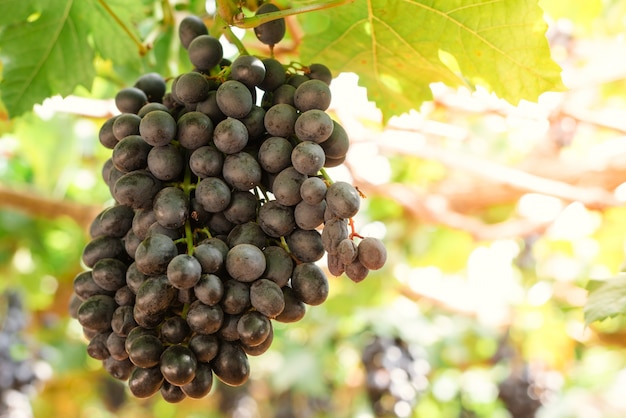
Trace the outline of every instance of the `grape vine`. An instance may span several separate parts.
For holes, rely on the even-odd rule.
[[[200,399],[210,393],[214,377],[231,386],[243,385],[250,375],[248,356],[262,355],[273,341],[273,321],[289,323],[302,319],[308,306],[322,305],[330,293],[327,272],[318,264],[325,256],[328,273],[360,282],[373,270],[382,268],[388,255],[380,239],[358,235],[353,219],[359,210],[362,196],[350,183],[332,180],[325,169],[343,164],[349,148],[348,134],[327,112],[331,98],[331,72],[324,64],[283,64],[272,57],[272,47],[286,35],[282,12],[268,5],[257,10],[255,36],[270,49],[270,57],[255,57],[244,52],[231,61],[224,58],[222,45],[197,16],[187,16],[179,25],[179,37],[195,70],[175,77],[170,84],[158,74],[148,72],[114,98],[120,113],[104,123],[99,134],[100,143],[112,152],[101,173],[116,203],[98,214],[90,226],[91,241],[84,248],[82,260],[87,269],[76,276],[70,305],[72,315],[81,324],[88,342],[87,353],[101,362],[111,376],[126,381],[133,396],[145,399],[159,392],[166,401],[176,403],[187,397]]]

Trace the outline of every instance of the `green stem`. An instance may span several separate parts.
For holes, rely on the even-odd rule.
[[[333,184],[334,182],[325,169],[325,168],[322,167],[320,170],[320,173],[325,181],[329,184]]]
[[[326,9],[354,2],[356,0],[328,0],[323,2],[300,7],[247,17],[245,17],[241,14],[233,16],[232,24],[238,27],[245,28],[253,28],[265,23],[278,19],[293,15]]]
[[[139,55],[144,56],[149,50],[141,41],[125,24],[117,15],[106,3],[104,0],[99,0],[100,5],[104,8],[107,13],[111,16],[122,29],[133,41],[137,46],[139,50]]]
[[[236,46],[238,50],[241,55],[250,55],[241,41],[233,32],[230,26],[226,26],[224,33],[223,33],[227,40]]]

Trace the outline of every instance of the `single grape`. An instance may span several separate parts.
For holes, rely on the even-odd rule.
[[[262,205],[258,213],[258,224],[268,236],[276,238],[287,235],[293,231],[295,227],[294,211],[292,207],[285,206],[274,200]]]
[[[125,173],[128,173],[135,170],[145,169],[147,166],[147,157],[152,147],[144,141],[142,137],[138,135],[132,135],[125,137],[117,143],[113,150],[111,158],[115,168]]]
[[[369,269],[362,264],[358,258],[351,263],[345,265],[345,270],[346,276],[352,280],[353,282],[357,283],[365,279],[369,272]]]
[[[266,261],[262,251],[257,247],[251,244],[238,244],[230,249],[227,255],[225,264],[228,274],[235,279],[244,282],[252,282],[261,276],[265,270],[266,266]]]
[[[191,333],[191,330],[185,319],[177,315],[169,318],[164,321],[160,329],[161,337],[164,342],[168,344],[178,344],[184,342]]]
[[[195,110],[203,113],[210,117],[214,125],[217,125],[220,121],[224,120],[227,116],[222,112],[217,104],[216,91],[212,89],[208,94],[207,98],[203,101],[196,104]]]
[[[314,142],[310,141],[303,141],[294,147],[291,157],[291,161],[294,168],[299,172],[306,175],[315,176],[324,165],[325,161],[325,155],[321,146]]]
[[[189,341],[188,347],[192,350],[199,362],[207,363],[214,359],[219,349],[220,342],[216,334],[207,335],[201,334],[194,334]]]
[[[151,206],[154,197],[161,188],[161,182],[148,172],[143,170],[135,170],[121,176],[115,183],[113,190],[113,196],[117,202],[135,209],[145,208]]]
[[[211,365],[216,376],[224,383],[231,386],[239,386],[247,381],[250,373],[250,365],[246,354],[238,343],[225,341],[220,344],[220,349],[216,357],[211,361]]]
[[[252,356],[258,356],[262,354],[267,351],[270,347],[273,341],[274,334],[273,329],[271,322],[270,323],[270,330],[269,334],[265,340],[261,344],[254,346],[249,346],[240,341],[241,347],[246,354]]]
[[[110,118],[105,121],[100,128],[99,133],[99,141],[105,148],[112,149],[114,148],[118,141],[113,132],[113,126],[116,119],[121,115],[117,115]]]
[[[232,315],[239,314],[247,310],[250,306],[250,289],[248,284],[234,279],[229,279],[224,282],[224,294],[220,304],[224,313]]]
[[[259,203],[255,195],[248,191],[236,191],[231,194],[231,200],[229,205],[223,212],[223,214],[228,221],[236,225],[245,223],[254,220],[256,217]]]
[[[309,66],[308,71],[304,71],[310,79],[320,80],[324,82],[329,86],[333,78],[331,72],[325,64],[315,63]]]
[[[144,398],[148,398],[158,392],[162,385],[163,381],[163,377],[159,367],[144,368],[136,367],[132,371],[129,377],[128,384],[130,392],[136,397],[141,399]]]
[[[271,326],[271,323],[268,317],[257,311],[251,311],[241,316],[237,323],[237,333],[242,343],[248,346],[256,346],[264,342],[269,335]]]
[[[320,260],[324,254],[324,247],[322,241],[321,234],[315,230],[305,230],[297,228],[290,235],[286,237],[286,241],[293,256],[297,259],[303,262],[312,262]]]
[[[266,259],[266,269],[261,277],[273,281],[281,287],[285,286],[288,282],[293,269],[293,260],[287,251],[281,247],[272,245],[262,249]]]
[[[153,110],[155,111],[148,112],[141,120],[139,128],[140,134],[147,143],[153,146],[162,146],[166,145],[175,138],[176,132],[176,121],[170,113],[162,110]]]
[[[186,254],[179,254],[171,260],[167,267],[167,276],[170,283],[177,289],[187,289],[192,288],[199,282],[202,272],[202,268],[200,262],[193,256]]]
[[[387,258],[387,251],[382,241],[373,237],[366,237],[358,243],[358,258],[363,266],[370,270],[377,270],[383,267]]]
[[[76,295],[83,301],[94,295],[104,295],[113,296],[115,291],[106,290],[101,287],[93,280],[92,271],[88,270],[79,273],[74,279],[73,284],[73,288]]]
[[[198,299],[191,304],[187,313],[187,323],[192,331],[199,334],[212,334],[218,331],[222,324],[224,313],[219,305],[210,306],[203,303]]]
[[[261,183],[261,168],[255,158],[246,152],[240,152],[233,154],[227,155],[224,161],[223,170],[223,176],[226,183],[237,190],[244,191],[251,190]]]
[[[134,87],[138,88],[143,91],[146,95],[149,102],[161,103],[166,91],[166,83],[163,77],[159,74],[155,72],[150,72],[140,76],[135,82]]]
[[[297,74],[292,74],[288,77],[287,82],[289,84],[295,87],[296,88],[300,86],[303,83],[311,79],[305,75],[296,73]]]
[[[291,106],[295,108],[295,104],[294,99],[295,95],[296,87],[289,84],[283,84],[276,88],[271,94],[271,100],[269,104],[269,107],[279,104],[286,104]]]
[[[211,366],[208,364],[199,362],[196,368],[195,375],[192,381],[181,386],[182,391],[190,398],[199,399],[204,397],[210,393],[213,381],[213,372]]]
[[[304,303],[297,297],[293,290],[290,286],[284,286],[280,289],[282,289],[283,295],[285,302],[285,306],[283,310],[275,319],[280,322],[287,323],[296,322],[303,318],[306,312],[306,307]]]
[[[147,275],[156,274],[162,274],[166,272],[168,263],[179,253],[172,239],[162,234],[156,234],[146,238],[138,247],[135,256],[135,263],[138,270]]]
[[[304,82],[299,86],[297,88],[294,95],[294,105],[299,111],[304,112],[313,109],[318,109],[324,111],[330,106],[331,98],[331,94],[329,86],[324,81],[313,79]]]
[[[245,84],[235,80],[227,80],[218,87],[216,94],[216,98],[217,104],[221,111],[227,116],[235,118],[243,118],[251,111],[253,103],[253,98],[251,92]]]
[[[177,122],[177,131],[176,138],[180,143],[181,146],[191,151],[203,146],[209,145],[212,139],[214,131],[214,127],[213,123],[209,117],[203,113],[195,111],[191,111],[186,113],[179,118]]]
[[[287,139],[280,137],[269,137],[260,144],[257,159],[262,169],[270,173],[277,173],[290,166],[291,164],[291,156],[293,149],[293,147]]]
[[[117,305],[112,297],[107,295],[94,295],[85,300],[78,309],[77,319],[82,326],[89,329],[97,331],[105,331],[109,329],[112,317]]]
[[[258,88],[264,91],[272,91],[285,83],[286,77],[286,73],[284,68],[281,63],[277,60],[273,58],[265,58],[261,60],[266,70],[264,79],[258,86]]]
[[[201,18],[197,16],[193,15],[188,15],[183,18],[180,23],[178,27],[178,33],[181,44],[183,48],[188,49],[189,45],[192,41],[192,40],[201,35],[208,35],[208,29]]]
[[[160,225],[168,229],[176,229],[183,226],[189,215],[189,200],[185,192],[177,187],[170,186],[162,189],[157,194],[154,199],[153,208],[156,220]]]
[[[177,292],[169,282],[166,275],[162,275],[147,278],[140,286],[137,291],[135,305],[135,309],[141,311],[147,315],[157,315],[165,312],[169,307],[176,296]]]
[[[147,235],[148,230],[151,225],[156,222],[156,216],[152,208],[145,208],[143,209],[139,209],[135,211],[132,223],[132,230],[139,238],[144,239]]]
[[[194,250],[194,256],[200,263],[203,273],[216,273],[222,266],[224,262],[225,256],[219,249],[211,245],[202,243],[196,246]]]
[[[360,197],[358,191],[353,186],[346,182],[339,181],[330,185],[326,194],[326,200],[328,209],[335,215],[340,218],[350,218],[356,215],[360,207]]]
[[[213,135],[213,141],[216,148],[220,151],[226,154],[233,154],[242,151],[248,142],[248,131],[245,125],[240,120],[230,117],[220,122],[215,128]]]
[[[164,350],[160,359],[160,370],[163,376],[170,384],[179,386],[184,385],[192,381],[195,376],[197,365],[197,361],[195,356],[189,348],[182,345],[171,345]]]
[[[236,341],[239,339],[239,335],[237,331],[237,326],[238,322],[242,315],[243,314],[232,315],[226,314],[224,316],[224,320],[220,329],[218,332],[219,337],[224,341]]]
[[[207,305],[212,306],[218,304],[221,300],[224,294],[224,286],[222,280],[217,275],[211,274],[202,274],[199,280],[194,287],[194,293],[198,300]]]
[[[296,297],[304,303],[310,305],[318,305],[322,303],[327,299],[329,291],[329,284],[326,275],[320,267],[313,263],[303,263],[295,266],[291,280],[292,288]]]
[[[155,102],[151,102],[144,105],[139,111],[137,115],[142,118],[148,113],[155,110],[159,110],[167,112],[169,112],[169,108],[165,105],[164,104]]]
[[[199,70],[207,72],[219,64],[223,57],[223,47],[218,39],[207,34],[203,34],[195,37],[188,45],[188,54],[190,62]]]
[[[325,251],[330,255],[336,255],[337,253],[339,243],[343,240],[349,238],[349,232],[345,220],[337,218],[333,218],[325,222],[321,237],[322,237],[322,241]]]
[[[105,258],[116,258],[120,259],[125,252],[125,250],[122,242],[119,238],[104,236],[99,236],[87,243],[83,250],[82,257],[83,263],[88,267],[92,267],[99,260]]]
[[[218,177],[209,177],[200,181],[195,191],[195,197],[205,210],[209,212],[220,212],[227,208],[231,199],[231,192],[229,187],[223,180]]]
[[[318,204],[324,200],[326,195],[327,187],[326,183],[321,178],[317,177],[310,177],[305,179],[301,185],[300,192],[303,201],[310,205],[314,205]]]
[[[159,180],[167,182],[179,179],[184,172],[186,163],[183,155],[175,145],[167,144],[162,146],[153,147],[148,154],[147,159],[147,166],[149,171]]]
[[[334,128],[334,125],[332,120],[328,114],[321,110],[315,109],[311,109],[300,114],[294,125],[294,131],[300,140],[305,141],[312,141],[319,144],[327,140],[331,135]]]
[[[139,126],[141,121],[141,117],[136,114],[132,113],[123,113],[116,117],[112,127],[113,133],[118,142],[125,137],[131,135],[139,135]]]
[[[262,24],[255,27],[254,30],[255,35],[259,41],[271,47],[280,42],[284,38],[286,31],[286,24],[284,18],[280,18]],[[277,6],[271,3],[263,3],[257,10],[255,14],[258,15],[276,12],[280,10]]]
[[[282,312],[285,305],[283,293],[279,285],[272,281],[267,279],[259,279],[254,281],[250,287],[250,300],[251,304],[257,311],[270,318],[274,318]]]
[[[125,381],[129,379],[131,373],[135,366],[130,361],[128,358],[121,360],[117,360],[113,357],[109,357],[103,361],[103,366],[109,375],[118,380]]]
[[[189,167],[194,174],[201,178],[213,177],[221,175],[223,167],[224,155],[212,146],[201,146],[192,152],[189,159]]]
[[[248,132],[248,143],[250,144],[258,141],[264,138],[266,132],[264,124],[265,110],[261,106],[253,105],[250,112],[244,117],[240,119],[245,126]]]
[[[135,293],[127,286],[129,285],[124,285],[116,291],[114,295],[114,299],[118,305],[123,306],[133,306],[135,303]]]
[[[109,335],[112,332],[108,331],[104,331],[99,333],[89,341],[87,348],[87,354],[92,358],[99,360],[104,360],[110,356],[106,343]]]
[[[321,202],[311,205],[304,201],[297,204],[294,210],[294,219],[298,228],[305,230],[314,230],[324,222],[324,215],[326,208],[326,203],[323,199]]]
[[[301,185],[306,180],[307,176],[304,174],[300,173],[294,168],[290,166],[279,172],[274,181],[271,190],[278,202],[287,206],[294,206],[299,203],[302,199],[300,192]]]
[[[295,133],[295,126],[298,118],[298,113],[295,107],[289,104],[280,103],[274,105],[267,110],[264,119],[264,124],[267,131],[270,135],[287,138]]]
[[[146,95],[143,91],[138,88],[134,87],[129,87],[121,90],[116,94],[115,98],[115,102],[116,106],[120,112],[125,113],[138,113],[141,107],[147,103],[148,99]]]
[[[210,88],[209,83],[203,74],[196,72],[189,72],[181,75],[177,80],[174,93],[181,102],[186,105],[193,105],[199,102],[201,102],[207,99]]]
[[[121,361],[127,359],[128,359],[128,354],[125,349],[125,337],[120,336],[113,332],[107,337],[107,348],[110,354],[110,356],[117,360]]]
[[[266,71],[264,64],[259,58],[251,55],[239,55],[232,63],[230,67],[231,71],[231,78],[244,84],[249,87],[256,87],[264,80]]]
[[[231,248],[239,244],[251,244],[261,249],[266,247],[267,237],[260,226],[255,222],[251,221],[243,224],[237,225],[231,230],[227,237],[226,241],[230,248]]]
[[[111,322],[111,326],[115,334],[122,337],[126,337],[131,330],[137,326],[133,316],[133,306],[128,305],[126,306],[118,306],[114,312]]]
[[[337,249],[337,255],[343,264],[349,264],[353,262],[357,257],[358,253],[357,244],[351,239],[347,238],[339,242]]]
[[[330,137],[325,141],[320,144],[324,150],[327,162],[331,159],[339,160],[346,157],[349,147],[349,138],[343,126],[337,122],[333,120],[333,128]]]

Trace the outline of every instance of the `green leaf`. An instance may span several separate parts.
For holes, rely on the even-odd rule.
[[[588,287],[589,293],[588,299],[584,309],[584,316],[587,325],[593,322],[626,313],[626,274],[619,274],[619,275],[601,282],[597,281],[591,281]]]
[[[552,61],[545,34],[546,26],[536,0],[357,0],[351,4],[313,13],[305,13],[300,18],[304,27],[311,27],[309,20],[324,21],[317,14],[324,14],[327,21],[319,30],[307,33],[301,42],[301,58],[303,63],[322,62],[329,66],[333,72],[353,72],[359,75],[359,84],[367,88],[369,97],[382,109],[384,120],[419,107],[421,103],[432,98],[430,83],[442,82],[453,87],[464,84],[483,86],[515,105],[522,99],[535,101],[544,91],[563,89],[559,67]]]
[[[3,63],[3,79],[0,85],[3,100],[12,118],[32,109],[33,105],[48,97],[59,94],[65,96],[73,92],[78,85],[90,89],[95,76],[94,61],[94,47],[105,58],[114,59],[116,63],[129,65],[138,64],[140,59],[137,48],[110,14],[105,12],[98,0],[39,0],[36,14],[27,14],[19,3],[29,3],[22,0],[3,0],[3,6],[20,13],[21,19],[3,28],[0,34],[0,58]],[[120,1],[112,1],[111,8],[122,11]]]

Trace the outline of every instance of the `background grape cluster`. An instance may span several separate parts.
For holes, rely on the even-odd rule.
[[[143,399],[159,392],[167,402],[178,402],[187,397],[200,398],[210,393],[214,375],[227,385],[240,386],[250,377],[248,355],[258,356],[268,349],[273,339],[272,321],[295,322],[304,317],[306,306],[324,303],[330,290],[326,272],[316,263],[326,255],[328,270],[335,276],[344,273],[355,282],[365,279],[369,270],[382,268],[387,255],[381,240],[359,236],[352,220],[360,208],[361,193],[347,182],[333,182],[323,169],[343,163],[350,143],[344,129],[325,112],[330,104],[331,72],[323,65],[284,65],[274,59],[242,54],[232,61],[224,59],[220,42],[209,34],[200,18],[190,16],[181,22],[178,33],[195,70],[172,79],[169,90],[165,79],[154,73],[144,74],[133,87],[122,89],[114,98],[120,113],[103,124],[98,139],[112,152],[101,173],[116,203],[96,216],[90,228],[91,240],[84,249],[82,260],[87,269],[75,277],[71,309],[89,341],[87,353],[100,361],[111,376],[127,381],[132,394]],[[258,39],[272,47],[284,34],[284,22],[278,19],[255,29]]]

